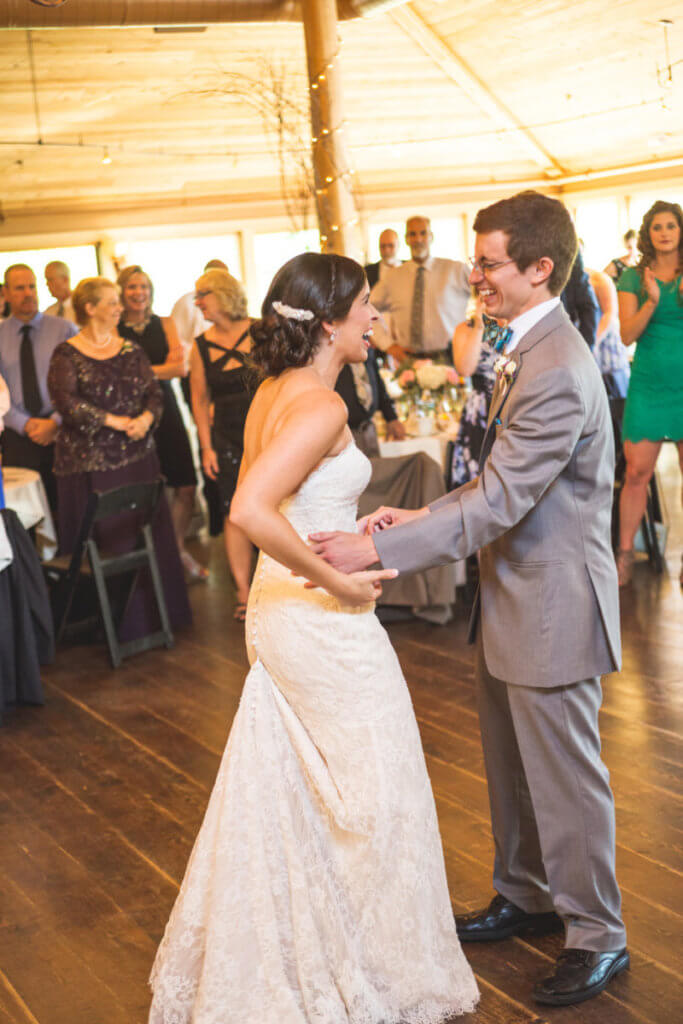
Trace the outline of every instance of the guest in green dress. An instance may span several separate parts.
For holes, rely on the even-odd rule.
[[[646,508],[647,490],[663,440],[668,439],[677,442],[680,463],[683,471],[683,213],[679,204],[657,201],[645,215],[639,231],[638,242],[641,258],[637,266],[624,271],[617,284],[622,341],[626,344],[637,343],[624,417],[623,432],[626,475],[620,502],[620,547],[618,562],[620,586],[630,581],[633,559],[633,540]]]

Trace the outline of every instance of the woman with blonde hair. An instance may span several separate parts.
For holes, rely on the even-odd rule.
[[[251,399],[251,392],[246,364],[251,347],[250,330],[251,322],[247,315],[247,301],[243,285],[225,270],[211,269],[197,279],[195,301],[205,319],[211,322],[211,327],[197,337],[191,355],[191,388],[193,413],[197,426],[204,472],[218,483],[224,512],[224,534],[227,559],[235,582],[236,594],[235,618],[242,622],[245,618],[253,553],[251,542],[241,529],[229,520],[230,505],[236,488],[243,451],[244,427]]]
[[[183,546],[193,513],[196,483],[196,477],[189,439],[171,383],[173,378],[186,376],[187,371],[182,348],[174,322],[171,317],[160,317],[152,312],[153,286],[150,278],[140,266],[132,265],[123,269],[117,277],[124,311],[119,324],[119,334],[140,345],[148,357],[163,394],[163,413],[155,437],[161,470],[169,487],[175,489],[172,512],[178,545],[188,581],[204,580],[208,578],[208,572]]]
[[[57,478],[59,547],[63,555],[73,551],[89,495],[95,491],[107,491],[123,485],[159,479],[160,470],[154,442],[154,429],[161,416],[163,404],[161,390],[143,350],[136,344],[121,337],[116,328],[122,308],[116,286],[104,277],[82,279],[72,294],[73,307],[81,332],[56,347],[48,370],[48,387],[55,410],[62,419],[56,438],[54,471]],[[168,505],[163,500],[153,524],[153,533],[171,625],[175,628],[189,623],[192,619]],[[127,608],[120,632],[123,640],[132,640],[157,628],[156,605],[148,574],[142,574],[135,592]],[[131,513],[98,523],[98,541],[112,553],[129,551],[137,539],[137,521]]]

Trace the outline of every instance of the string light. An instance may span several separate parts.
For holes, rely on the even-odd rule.
[[[112,161],[107,147],[105,147],[102,159],[102,164],[106,165],[111,163]]]
[[[326,65],[325,68],[316,75],[311,78],[309,85],[311,90],[317,90],[321,82],[325,82],[327,77],[326,72],[334,70],[341,47],[341,41],[335,53]]]
[[[335,54],[329,59],[324,68],[310,79],[309,86],[312,93],[317,93],[327,80],[330,74],[335,68],[341,47],[341,39],[338,39],[338,48]],[[347,169],[340,172],[326,175],[324,179],[326,185],[315,189],[316,198],[325,198],[336,183],[352,177],[356,172],[352,169]],[[314,147],[321,142],[325,145],[338,133],[343,134],[345,120],[333,128],[326,126],[318,128],[318,135],[311,135],[311,142]],[[344,221],[330,225],[329,232],[336,236],[347,227],[353,227],[359,223],[359,216],[354,216]],[[330,241],[330,234],[320,234],[320,241],[324,245]],[[321,108],[317,106],[318,114]]]

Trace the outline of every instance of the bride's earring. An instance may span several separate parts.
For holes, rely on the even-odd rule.
[[[329,340],[330,344],[334,342],[336,338],[337,333],[336,331],[332,331],[329,337]]]

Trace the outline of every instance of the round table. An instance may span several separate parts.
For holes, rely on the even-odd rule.
[[[14,510],[25,529],[35,528],[36,539],[42,555],[45,559],[49,559],[56,553],[57,541],[54,523],[43,484],[38,472],[20,467],[1,467],[6,507]]]

